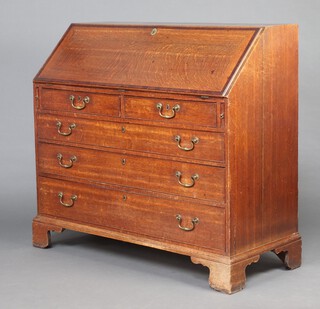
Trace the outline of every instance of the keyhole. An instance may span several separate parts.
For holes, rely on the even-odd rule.
[[[125,165],[126,163],[126,159],[122,159],[121,161],[122,165]]]
[[[169,110],[170,109],[170,105],[168,103],[166,106],[166,110]]]

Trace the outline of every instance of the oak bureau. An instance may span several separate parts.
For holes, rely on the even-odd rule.
[[[193,263],[202,264],[210,269],[209,284],[215,289],[229,294],[244,288],[246,267],[259,259],[261,254],[273,250],[290,270],[301,265],[301,239],[298,231],[297,196],[298,66],[298,30],[296,25],[253,26],[72,24],[34,80],[34,98],[38,210],[33,222],[33,246],[44,248],[50,246],[50,233],[69,229],[169,251],[190,256]]]

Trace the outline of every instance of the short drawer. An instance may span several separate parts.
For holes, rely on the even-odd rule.
[[[220,162],[224,162],[225,158],[225,152],[224,133],[218,133],[160,127],[120,123],[83,119],[77,117],[67,117],[52,115],[40,114],[37,116],[38,124],[38,135],[40,139],[60,141],[90,145],[96,145],[109,148],[115,148],[174,156],[191,159],[196,159]]]
[[[38,146],[38,164],[39,172],[43,174],[49,174],[62,175],[66,177],[75,177],[94,181],[102,183],[107,183],[176,195],[213,201],[220,203],[225,203],[225,168],[167,160],[157,159],[139,156],[87,149],[40,143]]]
[[[221,208],[210,207],[196,204],[185,203],[136,194],[128,194],[122,191],[111,190],[101,187],[39,177],[39,213],[45,215],[93,225],[107,227],[125,232],[129,232],[153,238],[221,251],[225,252],[225,210]],[[190,229],[188,231],[182,229]]]
[[[207,102],[207,103],[195,101],[196,102],[189,101],[166,99],[158,99],[139,97],[125,97],[125,118],[164,122],[168,124],[180,123],[186,125],[193,125],[213,127],[217,127],[217,103],[213,103]]]
[[[79,91],[75,90],[62,90],[47,88],[42,88],[40,98],[40,108],[43,110],[49,110],[63,112],[69,112],[83,114],[94,114],[107,116],[114,117],[120,117],[120,97],[117,95],[112,95],[100,93]]]

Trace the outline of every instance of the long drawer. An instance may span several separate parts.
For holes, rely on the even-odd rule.
[[[63,112],[70,112],[80,114],[91,114],[102,115],[112,117],[120,117],[120,96],[118,95],[106,94],[89,91],[69,90],[62,90],[47,88],[42,88],[41,91],[40,110],[47,110]]]
[[[189,204],[137,194],[127,194],[121,191],[109,190],[102,187],[39,177],[39,213],[78,222],[112,228],[164,240],[169,240],[201,247],[218,250],[222,252],[225,250],[225,209],[203,206],[199,207],[195,204]],[[182,229],[191,229],[188,231]]]
[[[186,158],[221,162],[225,161],[224,133],[217,133],[168,128],[130,124],[91,120],[74,117],[66,117],[54,115],[38,114],[38,135],[40,139],[62,141],[107,147],[162,154]]]
[[[187,163],[169,160],[164,160],[104,151],[92,150],[74,147],[69,147],[51,144],[39,143],[38,148],[38,167],[40,173],[62,175],[66,177],[78,177],[84,179],[105,183],[110,183],[130,187],[132,187],[183,196],[214,201],[221,203],[225,203],[225,168],[214,167],[204,165]]]

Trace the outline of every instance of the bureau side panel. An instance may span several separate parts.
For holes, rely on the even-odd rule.
[[[298,108],[298,30],[297,25],[280,26],[267,28],[263,36],[264,42],[264,97],[263,140],[264,144],[263,151],[263,170],[264,182],[262,194],[264,213],[262,225],[265,241],[270,241],[287,236],[297,231],[298,219]]]
[[[231,254],[238,254],[282,238],[288,237],[297,231],[297,130],[298,116],[297,43],[297,29],[295,25],[278,26],[266,27],[240,74],[236,83],[229,96],[229,150],[228,157],[231,221]]]
[[[262,56],[263,43],[260,37],[249,55],[229,95],[227,115],[228,153],[227,157],[230,216],[230,254],[232,255],[254,246],[260,242],[262,238],[262,194],[261,190],[262,186],[262,139],[263,125],[262,121],[263,111],[263,76]]]

